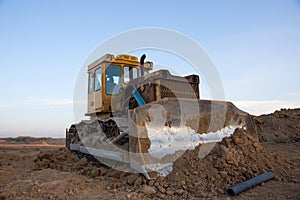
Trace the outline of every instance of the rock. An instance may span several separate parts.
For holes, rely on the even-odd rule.
[[[155,188],[147,185],[143,185],[142,189],[141,190],[144,194],[148,195],[152,195],[156,194],[156,192]]]
[[[224,192],[224,189],[218,188],[217,187],[216,192],[220,194],[223,194],[227,191],[225,190]]]
[[[232,139],[234,144],[237,145],[238,145],[242,143],[241,139],[234,135],[233,135]]]
[[[161,199],[166,199],[168,197],[164,194],[160,194],[158,197]]]
[[[54,169],[55,169],[55,163],[49,163],[49,168]]]
[[[201,195],[202,198],[206,198],[210,195],[206,192],[202,192]]]
[[[220,171],[219,173],[221,178],[224,179],[227,177],[228,177],[227,172],[225,171]]]
[[[155,184],[154,180],[150,180],[148,183],[149,186],[154,186],[154,182]]]
[[[100,170],[100,175],[103,176],[107,174],[107,169],[102,167]]]
[[[166,191],[166,193],[168,196],[172,196],[174,193],[175,192],[169,189]]]
[[[41,163],[41,166],[44,168],[48,168],[49,166],[49,160],[43,159]]]
[[[136,198],[138,194],[136,192],[132,192],[128,194],[127,197],[129,199],[136,199]]]
[[[230,157],[230,153],[229,149],[225,146],[224,145],[220,145],[220,155],[226,159],[228,159]]]
[[[162,186],[158,186],[157,188],[160,192],[164,194],[166,192],[166,188],[165,190]]]
[[[70,157],[74,162],[78,162],[80,159],[77,155],[73,154],[71,154]]]
[[[181,196],[184,192],[184,190],[182,189],[178,189],[180,190],[176,190],[176,194],[180,195]]]
[[[262,149],[261,145],[257,143],[253,143],[253,147],[256,149],[262,150],[260,149]]]
[[[197,171],[193,171],[193,175],[198,175],[200,173]]]
[[[140,186],[141,185],[143,181],[141,177],[139,177],[135,180],[134,185],[136,186]]]
[[[119,178],[121,173],[122,173],[122,172],[112,169],[107,170],[110,172],[106,173],[111,177],[115,178]]]
[[[47,153],[45,153],[39,156],[37,157],[42,160],[43,159],[50,159],[51,158],[51,154]]]
[[[100,175],[101,171],[97,168],[93,168],[95,169],[92,169],[91,174],[92,177],[96,177]]]
[[[140,176],[137,174],[132,174],[127,177],[127,182],[129,185],[133,185],[138,178]]]
[[[169,186],[167,182],[162,182],[160,185],[165,188],[167,188]]]
[[[190,174],[188,170],[187,170],[184,172],[186,176],[189,176]]]
[[[78,165],[83,166],[81,167],[86,166],[88,165],[88,161],[87,158],[83,157],[83,159],[82,157],[78,163]]]
[[[128,173],[124,172],[120,174],[119,179],[123,179],[128,175],[126,174]]]

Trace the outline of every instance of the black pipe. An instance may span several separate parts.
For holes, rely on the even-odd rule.
[[[261,174],[253,178],[238,184],[232,187],[227,190],[228,194],[232,196],[238,195],[238,194],[255,186],[269,180],[274,178],[276,176],[271,172],[267,172],[262,174]]]

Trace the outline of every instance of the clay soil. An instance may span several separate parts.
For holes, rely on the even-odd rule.
[[[213,150],[204,158],[198,158],[199,147],[193,151],[187,151],[184,155],[174,162],[173,171],[168,177],[151,180],[146,180],[142,175],[123,172],[111,169],[96,162],[92,162],[87,157],[80,158],[64,148],[64,139],[22,137],[14,138],[0,138],[0,199],[77,199],[238,199],[300,199],[300,108],[291,110],[281,110],[268,115],[252,116],[258,132],[254,133],[246,130],[237,130],[232,137],[226,138],[215,146]],[[272,171],[275,175],[275,179],[271,180],[238,195],[234,197],[229,196],[226,191],[229,187],[267,171]]]

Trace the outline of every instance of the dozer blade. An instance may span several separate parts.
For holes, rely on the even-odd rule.
[[[237,128],[254,129],[254,124],[248,114],[238,109],[231,102],[203,100],[175,99],[168,99],[164,99],[150,103],[144,106],[138,107],[129,113],[129,137],[130,167],[139,172],[144,174],[148,178],[154,178],[159,175],[164,176],[168,175],[172,170],[172,163],[182,155],[187,150],[193,150],[197,146],[201,144],[199,153],[199,157],[203,157],[211,151],[215,143],[222,141],[223,138],[232,135]]]

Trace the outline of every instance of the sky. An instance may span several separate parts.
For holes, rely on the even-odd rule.
[[[300,38],[300,1],[292,0],[268,0],[222,1],[218,0],[206,1],[141,1],[111,1],[47,0],[43,1],[35,0],[0,0],[0,111],[0,137],[14,137],[20,135],[64,137],[65,129],[75,122],[73,108],[73,96],[75,84],[82,65],[89,54],[100,44],[115,35],[130,30],[148,27],[164,28],[176,31],[189,37],[203,47],[215,65],[222,80],[225,94],[225,99],[234,103],[240,108],[254,115],[273,112],[281,108],[291,108],[300,107]],[[155,51],[147,57],[156,64],[166,66],[180,72],[185,68],[186,63],[170,56],[159,56],[165,53]],[[201,89],[202,98],[211,98],[203,85]],[[194,71],[185,71],[190,74]]]

